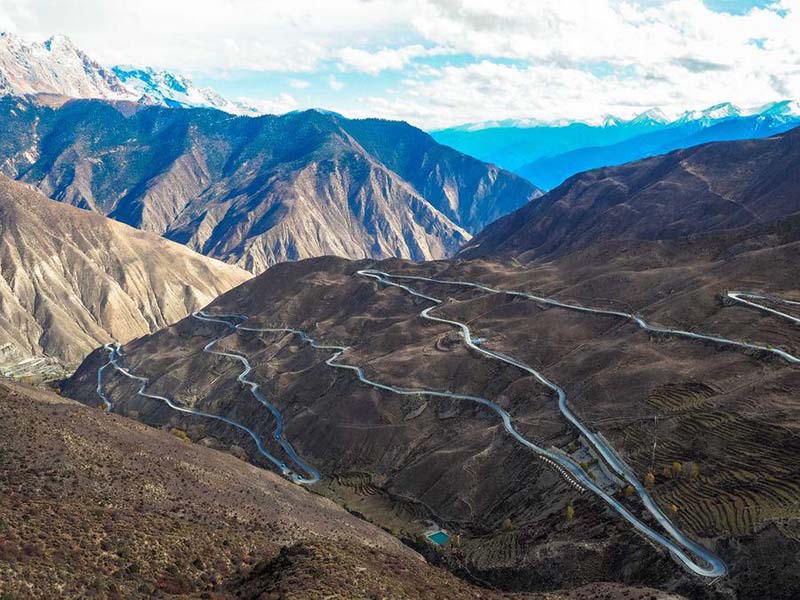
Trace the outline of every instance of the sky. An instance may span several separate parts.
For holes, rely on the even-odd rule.
[[[231,98],[244,100],[270,113],[321,107],[353,117],[372,116],[405,120],[427,129],[505,119],[597,121],[609,113],[626,119],[656,106],[670,116],[728,101],[749,109],[774,101],[800,98],[800,0],[160,0],[0,0],[0,29],[40,41],[56,33],[65,34],[92,57],[106,65],[129,64],[176,71]]]

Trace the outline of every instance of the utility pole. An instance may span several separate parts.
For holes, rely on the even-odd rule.
[[[655,458],[656,454],[657,436],[657,415],[654,415],[654,440],[652,453],[651,464],[651,471],[655,470]]]

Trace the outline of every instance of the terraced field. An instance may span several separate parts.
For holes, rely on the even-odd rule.
[[[778,518],[800,518],[800,471],[796,458],[800,452],[800,436],[797,429],[785,424],[787,415],[767,415],[757,402],[742,402],[736,410],[727,405],[724,410],[710,388],[695,384],[688,388],[661,390],[647,399],[657,408],[660,430],[653,460],[646,447],[652,445],[654,424],[636,425],[627,433],[631,445],[644,448],[637,458],[638,464],[645,464],[657,474],[657,492],[662,501],[680,507],[676,518],[699,537],[712,537],[729,534],[749,535]],[[681,474],[664,475],[658,466],[671,464],[677,456],[683,460]],[[787,394],[792,393],[788,387],[778,391]],[[723,449],[725,454],[713,455]]]

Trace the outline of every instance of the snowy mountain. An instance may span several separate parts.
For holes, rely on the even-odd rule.
[[[657,108],[653,108],[640,114],[628,121],[621,121],[620,125],[627,126],[659,126],[667,124],[671,121],[670,120],[663,111]]]
[[[144,68],[138,68],[131,66],[117,66],[112,69],[115,76],[128,88],[135,91],[141,96],[146,96],[165,106],[180,107],[210,107],[234,114],[247,115],[256,115],[260,112],[255,108],[239,102],[228,100],[211,88],[201,88],[194,86],[190,78],[165,71],[158,71],[148,67]]]
[[[256,115],[260,112],[253,107],[227,99],[212,89],[196,87],[188,77],[154,69],[119,66],[109,69],[99,64],[74,45],[66,36],[56,35],[41,43],[27,41],[13,34],[0,32],[0,96],[48,93],[77,98],[97,98],[111,100],[122,100],[175,107],[208,107],[239,115]]]
[[[758,113],[758,117],[770,117],[776,119],[782,119],[788,122],[793,122],[800,119],[800,102],[796,101],[787,100],[769,104],[761,108]]]
[[[473,124],[432,132],[433,137],[439,142],[482,160],[516,172],[542,188],[551,189],[575,173],[603,166],[611,166],[707,142],[767,137],[800,125],[800,102],[785,100],[745,110],[730,103],[722,103],[700,110],[687,111],[671,119],[658,109],[650,109],[629,120],[609,115],[592,122],[560,122],[530,124],[529,120]]]
[[[676,123],[700,122],[707,125],[720,120],[742,116],[742,111],[734,105],[726,102],[712,106],[702,110],[688,111],[684,112],[675,122]]]
[[[19,95],[37,93],[50,93],[83,98],[87,97],[120,100],[135,100],[139,97],[122,83],[111,70],[105,68],[80,51],[66,36],[56,35],[42,43],[28,42],[13,34],[0,32],[0,95]]]

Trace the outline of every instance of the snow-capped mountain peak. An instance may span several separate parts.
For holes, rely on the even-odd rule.
[[[78,49],[69,37],[63,34],[54,34],[42,44],[49,52],[79,52]]]
[[[162,70],[156,70],[148,67],[142,68],[131,66],[117,66],[112,69],[115,75],[129,88],[136,91],[140,95],[145,95],[164,105],[178,107],[210,107],[234,114],[254,115],[258,113],[257,109],[238,102],[228,100],[211,88],[200,88],[195,86],[189,77]]]
[[[768,104],[761,108],[759,112],[760,115],[764,115],[790,117],[796,117],[800,116],[800,102],[793,100],[784,100]]]
[[[641,127],[660,126],[669,122],[667,116],[658,108],[652,108],[630,118],[623,118],[615,115],[609,114],[604,115],[598,119],[585,121],[586,124],[605,128],[609,128],[630,126]]]
[[[669,122],[669,119],[660,108],[652,108],[635,116],[634,118],[624,123],[631,125],[663,125]]]
[[[599,124],[603,127],[616,127],[621,125],[624,121],[624,120],[614,115],[606,114],[599,119]],[[596,124],[592,122],[588,122],[591,124]]]
[[[74,97],[91,97],[111,99],[135,99],[130,91],[111,72],[94,61],[76,47],[68,37],[61,35],[56,35],[43,42],[28,42],[11,33],[3,33],[0,37],[0,94],[11,94],[15,95],[39,93],[51,93]]]
[[[188,77],[156,69],[122,66],[107,69],[86,55],[65,35],[57,34],[42,42],[29,42],[13,34],[0,32],[0,96],[48,93],[77,98],[98,98],[112,100],[122,100],[178,107],[210,107],[235,114],[256,115],[260,111],[242,103],[228,100],[212,89],[196,87]]]
[[[687,111],[676,121],[680,123],[694,121],[710,122],[730,118],[742,116],[742,111],[736,106],[729,102],[725,102],[701,110]]]

